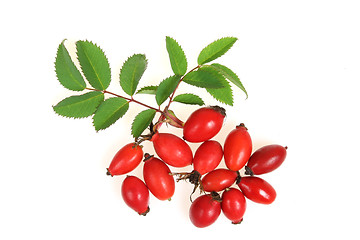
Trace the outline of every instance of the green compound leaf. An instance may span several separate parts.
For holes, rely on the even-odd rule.
[[[187,60],[184,52],[179,44],[172,38],[167,36],[166,39],[166,46],[169,56],[172,69],[176,76],[177,75],[183,75],[186,73],[187,69]]]
[[[184,76],[183,81],[191,85],[204,88],[219,88],[224,87],[223,81],[222,80],[223,76],[216,71],[205,71],[204,69],[205,65],[196,71],[190,72]]]
[[[148,126],[149,126],[153,119],[156,113],[156,111],[152,109],[148,109],[141,112],[136,116],[132,124],[132,134],[135,138],[139,137]]]
[[[70,90],[77,91],[81,91],[85,89],[86,85],[86,84],[79,70],[77,69],[70,56],[69,53],[64,45],[64,44],[65,39],[59,46],[57,52],[57,54],[55,64],[55,69],[57,77],[60,83],[66,88]]]
[[[181,76],[179,75],[175,75],[170,77],[169,77],[162,81],[157,88],[156,92],[156,96],[155,96],[157,104],[160,106],[171,94],[174,91],[178,84],[180,80]]]
[[[82,71],[90,84],[94,88],[98,90],[106,90],[110,83],[111,79],[111,72],[109,64],[107,59],[102,49],[95,44],[91,42],[87,41],[77,41],[76,44],[78,60],[79,60]]]
[[[102,103],[101,104],[96,111],[93,117],[93,123],[96,131],[102,130],[107,128],[113,124],[119,119],[128,111],[129,105],[128,101],[122,98],[113,97],[106,100]]]
[[[247,92],[244,87],[239,78],[232,70],[223,65],[216,63],[210,65],[215,68],[218,71],[227,79],[242,90],[246,95],[246,98],[248,98],[248,96]]]
[[[58,114],[65,117],[76,118],[83,118],[87,117],[91,115],[95,112],[97,108],[104,99],[104,95],[102,92],[94,91],[95,92],[91,92],[83,94],[84,95],[73,96],[66,98],[60,102],[55,106],[53,106],[54,111]]]
[[[203,49],[200,53],[198,57],[198,64],[201,65],[209,62],[212,61],[226,53],[233,45],[237,40],[237,38],[233,37],[225,37],[220,39],[219,39],[211,43]]]
[[[181,94],[177,96],[173,99],[173,101],[182,103],[186,104],[195,105],[200,105],[200,106],[204,105],[204,101],[198,96],[193,94]]]
[[[134,54],[126,60],[121,69],[120,74],[120,84],[125,93],[126,93],[131,96],[134,95],[135,92],[139,82],[143,74],[147,67],[147,61],[145,55],[141,54]]]
[[[156,93],[157,87],[159,86],[155,86],[151,85],[153,86],[146,86],[140,89],[135,93],[138,94],[150,94],[155,95]]]

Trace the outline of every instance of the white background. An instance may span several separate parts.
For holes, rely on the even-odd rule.
[[[0,239],[120,239],[126,236],[141,238],[152,236],[162,239],[213,238],[228,236],[244,239],[325,239],[334,238],[359,239],[358,225],[359,207],[359,124],[358,105],[360,101],[358,84],[360,76],[360,19],[358,1],[208,1],[14,1],[1,4],[0,20],[1,24],[0,54],[1,68],[1,118],[0,215]],[[128,115],[106,130],[96,133],[89,118],[78,120],[63,118],[53,113],[52,106],[64,98],[76,94],[62,87],[56,79],[54,64],[57,47],[63,39],[68,38],[67,45],[71,50],[75,41],[88,39],[100,45],[107,55],[112,69],[113,79],[109,90],[122,93],[118,81],[119,70],[123,62],[134,53],[145,53],[150,63],[139,86],[158,82],[172,74],[164,42],[167,35],[176,38],[187,55],[189,68],[196,66],[197,54],[209,43],[223,36],[234,36],[239,39],[228,53],[216,61],[236,71],[250,95],[247,100],[239,89],[234,88],[235,106],[226,108],[228,113],[222,132],[214,138],[222,142],[234,126],[242,122],[246,124],[252,137],[255,149],[265,144],[276,143],[289,146],[287,159],[277,171],[262,176],[277,189],[277,198],[272,205],[266,206],[249,202],[242,225],[232,225],[222,214],[214,225],[204,229],[196,229],[188,219],[189,195],[193,187],[185,182],[177,183],[175,194],[170,202],[162,202],[151,196],[150,213],[145,217],[139,216],[125,205],[119,192],[123,177],[106,177],[105,170],[113,156],[121,146],[131,141],[130,126],[133,118],[141,107],[132,104]],[[183,121],[196,107],[173,103],[173,109]],[[184,84],[178,92],[197,92],[210,105],[219,104],[204,92]],[[140,100],[155,106],[155,100],[149,96],[138,96]],[[177,129],[162,127],[163,130],[181,134]],[[145,142],[144,151],[151,152],[151,145]],[[141,166],[132,173],[141,177]]]

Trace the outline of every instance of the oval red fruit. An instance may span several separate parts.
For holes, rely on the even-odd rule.
[[[208,195],[202,195],[193,201],[190,207],[189,214],[189,216],[191,221],[195,226],[199,228],[203,228],[209,226],[215,222],[219,216],[221,212],[221,205],[219,201],[214,200],[212,196]]]
[[[270,145],[264,146],[255,151],[251,156],[247,164],[247,165],[251,170],[253,174],[258,175],[268,173],[278,168],[284,161],[286,157],[287,153],[287,147],[284,147],[280,145],[274,144]]]
[[[143,174],[144,180],[151,193],[160,200],[169,200],[173,196],[175,189],[175,182],[170,170],[168,166],[164,162],[159,159],[154,157],[151,157],[145,161],[143,168]]]
[[[224,147],[224,160],[227,168],[234,171],[238,171],[245,166],[251,155],[252,149],[252,143],[251,138],[248,132],[246,127],[242,124],[241,124],[230,132],[225,140]]]
[[[135,169],[140,163],[143,157],[143,152],[142,147],[138,145],[135,143],[129,143],[120,149],[116,154],[112,160],[110,164],[109,168],[107,168],[107,174],[112,176],[125,174]]]
[[[208,140],[201,144],[196,151],[194,157],[193,162],[194,170],[198,172],[202,175],[207,173],[215,169],[219,164],[223,156],[223,152],[221,144],[219,142],[212,140]]]
[[[184,139],[190,142],[202,142],[210,139],[216,135],[220,130],[223,124],[224,119],[226,115],[225,109],[218,106],[213,106],[209,107],[204,107],[197,110],[192,113],[187,120],[184,125],[183,129]]]
[[[157,154],[163,161],[171,166],[176,167],[184,167],[192,164],[193,157],[191,149],[185,141],[178,137],[173,134],[167,133],[161,133],[157,132],[152,136],[151,140],[153,143],[154,148]]]
[[[245,196],[247,198],[257,203],[266,204],[270,204],[275,200],[276,196],[276,192],[275,190],[269,183],[262,179],[258,177],[253,176],[249,176],[247,177],[242,177],[239,182],[238,185]]]
[[[231,186],[236,180],[238,176],[237,172],[226,169],[222,169],[220,168],[212,171],[205,175],[201,180],[203,189],[204,191],[211,192],[213,191],[218,192],[223,190]]]
[[[149,191],[147,187],[142,180],[134,176],[127,176],[124,180],[122,184],[121,191],[124,202],[131,208],[140,214],[145,216],[149,211]]]
[[[230,188],[228,189],[227,189],[223,192],[222,197],[221,207],[224,214],[228,219],[232,221],[233,224],[238,224],[242,222],[243,218],[246,208],[246,200],[243,193],[239,190],[235,188]]]

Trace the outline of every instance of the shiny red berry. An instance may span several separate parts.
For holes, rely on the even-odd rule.
[[[251,155],[252,149],[252,141],[247,129],[243,124],[241,124],[230,132],[225,140],[224,147],[224,160],[227,168],[234,171],[238,171],[245,166],[249,159]]]
[[[261,178],[253,176],[250,176],[246,177],[242,177],[239,182],[238,185],[245,196],[248,199],[257,203],[266,204],[270,204],[275,200],[276,196],[276,192],[274,188],[267,182]]]
[[[204,107],[197,110],[192,113],[187,120],[184,125],[183,129],[184,139],[190,142],[203,142],[212,138],[219,132],[222,127],[225,116],[226,116],[225,109],[217,106],[213,106],[211,107]]]
[[[218,218],[221,212],[221,206],[220,202],[216,200],[210,195],[202,195],[194,200],[190,206],[189,215],[191,221],[195,226],[199,228],[203,228],[209,226],[215,222]]]
[[[222,198],[221,205],[222,211],[227,218],[232,221],[233,224],[237,224],[242,222],[244,214],[245,214],[246,206],[246,200],[243,193],[239,190],[235,188],[227,188],[222,194]]]
[[[153,144],[155,151],[160,158],[166,163],[171,166],[176,167],[184,167],[192,164],[193,156],[192,151],[188,144],[185,141],[173,134],[167,133],[161,133],[157,132],[152,136],[151,140]]]
[[[151,193],[160,200],[169,200],[173,196],[175,189],[175,182],[170,170],[168,166],[164,162],[157,158],[153,157],[149,157],[149,159],[146,159],[143,168],[143,174],[144,180]]]
[[[112,160],[110,164],[109,168],[107,168],[107,174],[112,176],[125,174],[128,173],[136,168],[140,163],[143,157],[143,152],[142,147],[138,145],[135,143],[129,143],[120,149],[116,154]]]
[[[208,173],[201,179],[203,190],[207,192],[211,192],[213,191],[218,192],[223,190],[229,187],[233,184],[234,184],[238,176],[237,172],[226,169],[222,169],[220,168],[212,171]]]
[[[209,140],[204,142],[198,147],[198,148],[195,153],[193,161],[194,170],[198,172],[202,175],[203,175],[215,169],[219,164],[220,163],[223,156],[223,152],[221,144],[218,142],[213,140]]]
[[[134,210],[139,214],[145,216],[149,211],[149,191],[147,187],[142,180],[134,176],[127,176],[124,180],[122,184],[121,191],[123,199],[128,206]]]
[[[284,147],[280,145],[274,144],[270,145],[264,146],[255,151],[251,156],[247,164],[247,165],[251,170],[253,174],[258,175],[259,175],[271,172],[278,168],[284,161],[286,157],[287,153],[287,147]]]

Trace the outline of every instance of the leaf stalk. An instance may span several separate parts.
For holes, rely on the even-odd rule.
[[[187,73],[183,76],[182,76],[177,85],[175,89],[172,93],[170,97],[169,96],[169,101],[167,106],[166,109],[169,109],[170,104],[174,101],[173,100],[175,93],[178,88],[180,84],[183,80],[185,76],[191,72],[195,71],[196,70],[202,66],[200,65],[196,66],[196,67],[192,69]]]
[[[106,90],[100,90],[92,88],[84,88],[91,91],[99,91],[105,93],[103,94],[108,94],[112,95],[116,97],[122,98],[126,100],[130,103],[131,102],[133,102],[148,108],[151,109],[155,110],[156,112],[160,112],[161,114],[165,114],[164,112],[157,108],[152,107],[148,105],[136,100],[132,97],[130,98],[120,95],[117,94]]]

